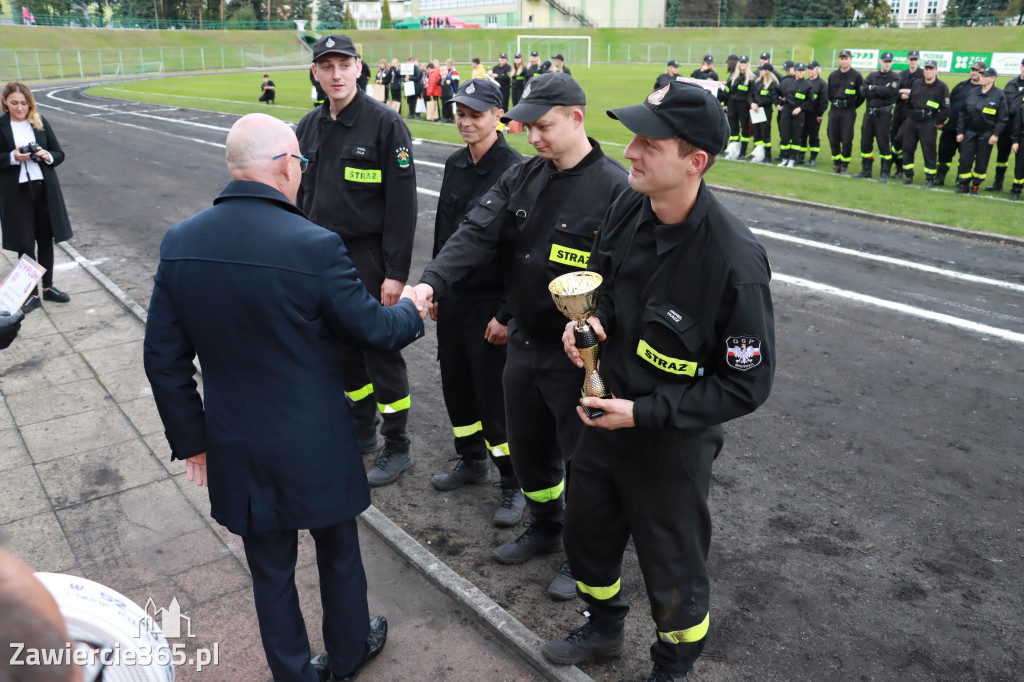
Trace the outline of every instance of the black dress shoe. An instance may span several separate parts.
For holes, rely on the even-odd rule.
[[[33,295],[29,297],[21,307],[21,311],[26,315],[36,309],[41,307],[41,303],[39,297]]]
[[[42,296],[44,300],[52,302],[65,303],[70,301],[70,295],[52,286],[49,288],[44,288]]]
[[[340,677],[332,674],[327,654],[319,654],[311,659],[312,666],[317,672],[320,682],[339,681],[353,681],[365,666],[379,655],[383,649],[387,638],[388,624],[385,616],[377,616],[370,621],[370,631],[366,641],[363,657],[353,670],[346,675]]]

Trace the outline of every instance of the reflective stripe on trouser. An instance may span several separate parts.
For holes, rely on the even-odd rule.
[[[800,143],[803,136],[803,129],[804,119],[803,115],[793,115],[788,107],[784,107],[779,116],[780,149],[783,158],[795,158],[797,152],[803,152]]]
[[[827,132],[833,159],[848,163],[852,157],[854,129],[856,114],[855,108],[839,109],[831,108],[828,113],[829,119]]]
[[[506,444],[505,411],[502,378],[506,357],[506,346],[496,346],[484,340],[484,331],[500,305],[500,299],[462,300],[448,296],[438,308],[437,322],[438,348],[442,388],[446,408],[452,424],[460,427],[455,430],[455,449],[459,456],[471,459],[485,459],[489,453],[496,454],[488,443]],[[504,481],[513,483],[518,487],[511,463],[506,456],[494,460]]]
[[[1014,174],[1014,178],[1016,183],[1024,182],[1024,149],[1021,149],[1021,151],[1015,155]]]
[[[908,117],[902,125],[903,135],[903,168],[913,170],[916,147],[920,143],[924,163],[923,167],[926,174],[934,174],[937,169],[937,151],[936,147],[937,131],[931,119],[920,121]]]
[[[381,410],[383,421],[380,431],[385,438],[400,441],[408,441],[407,425],[409,412],[410,392],[405,362],[400,352],[394,351],[379,352],[369,351],[342,344],[340,348],[344,389],[347,394],[359,399],[350,398],[350,406],[356,427],[369,427],[377,422],[378,405],[385,406]],[[378,300],[384,277],[380,272],[378,264],[383,262],[380,246],[349,251],[349,256],[367,290]],[[367,387],[371,387],[371,393],[365,394]]]
[[[805,115],[805,131],[803,137],[804,145],[812,156],[816,156],[820,151],[820,128],[821,122],[817,120],[817,116],[809,113]]]
[[[969,178],[974,177],[974,184],[978,184],[986,178],[988,165],[993,147],[987,143],[992,133],[988,131],[984,132],[967,131],[960,145],[960,162],[957,176],[963,181]]]
[[[707,503],[712,464],[723,443],[723,430],[717,425],[689,438],[669,431],[585,429],[573,456],[565,524],[565,550],[581,597],[586,602],[592,618],[609,623],[624,619],[629,607],[617,589],[624,550],[632,537],[658,635],[651,651],[653,660],[668,671],[687,672],[703,648],[709,615],[709,585],[706,562],[711,536],[711,521]]]
[[[527,500],[531,521],[554,531],[560,530],[563,517],[566,464],[584,426],[576,413],[584,372],[566,361],[561,346],[540,346],[532,339],[528,348],[513,319],[509,329],[508,356],[503,377],[508,435],[512,463]]]

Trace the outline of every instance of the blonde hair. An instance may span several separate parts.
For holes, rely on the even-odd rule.
[[[767,70],[765,70],[760,72],[761,75],[756,80],[768,85],[775,83],[779,83],[778,79],[773,71]]]
[[[12,81],[4,87],[2,95],[2,104],[0,104],[4,113],[9,113],[6,101],[9,95],[17,92],[25,96],[29,107],[27,119],[33,128],[37,130],[43,130],[43,125],[42,120],[38,112],[36,102],[29,88],[20,82]]]
[[[739,81],[741,75],[746,75],[742,82],[745,84],[750,84],[754,82],[755,78],[748,64],[745,74],[741,71],[738,65],[729,77],[728,82],[730,85],[734,84],[738,79]]]

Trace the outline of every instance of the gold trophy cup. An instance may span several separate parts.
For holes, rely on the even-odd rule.
[[[593,329],[586,321],[595,312],[600,299],[599,289],[603,279],[597,272],[579,271],[565,274],[556,278],[549,283],[549,290],[556,306],[567,318],[576,322],[574,333],[576,346],[583,361],[585,374],[582,395],[600,398],[607,398],[611,395],[606,388],[604,381],[597,369],[599,356],[599,342]],[[592,420],[605,414],[603,409],[584,406],[584,410]]]

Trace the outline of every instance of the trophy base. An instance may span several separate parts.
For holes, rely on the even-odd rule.
[[[606,413],[601,407],[592,407],[581,405],[588,417],[593,420],[605,415]],[[581,397],[588,397],[585,392],[581,391]],[[602,398],[606,396],[588,396],[591,397],[598,397]]]

